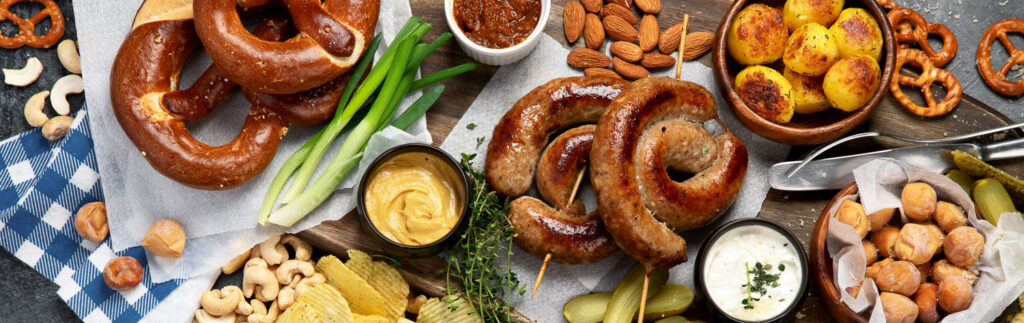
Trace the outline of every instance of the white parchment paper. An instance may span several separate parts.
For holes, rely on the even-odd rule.
[[[969,223],[985,237],[985,248],[976,266],[981,275],[974,287],[974,299],[966,310],[948,315],[941,321],[947,323],[994,321],[1003,311],[1024,289],[1024,221],[1019,214],[1009,213],[1002,215],[997,227],[979,217],[969,196],[959,185],[942,175],[915,167],[897,160],[885,158],[872,161],[854,170],[854,175],[860,194],[844,197],[844,199],[859,200],[869,214],[884,208],[899,208],[901,221],[908,222],[901,207],[900,197],[903,185],[913,182],[924,182],[934,186],[938,199],[959,205],[965,210]],[[842,301],[853,310],[869,317],[872,323],[885,322],[882,306],[876,306],[879,292],[871,279],[866,280],[857,298],[852,297],[846,290],[863,280],[866,261],[860,238],[852,227],[830,216],[827,243],[829,254],[833,260],[835,284],[841,295]],[[838,208],[838,202],[828,213],[834,215]]]
[[[475,165],[482,168],[487,146],[494,126],[509,108],[530,90],[555,78],[582,75],[580,70],[569,67],[564,60],[569,51],[545,33],[534,52],[522,61],[500,68],[460,120],[441,147],[451,154],[476,153]],[[530,318],[546,321],[559,320],[564,303],[575,296],[593,291],[612,291],[634,261],[620,252],[604,260],[592,264],[576,265],[550,264],[536,298],[530,299],[528,295],[519,299],[517,309]],[[724,221],[757,216],[769,187],[766,175],[769,166],[784,159],[789,150],[788,146],[775,143],[751,133],[734,118],[723,100],[718,98],[719,115],[727,127],[740,137],[749,149],[749,166],[741,192],[731,209],[718,220],[706,228],[711,228]],[[516,248],[512,262],[522,285],[531,286],[543,261]],[[718,92],[710,68],[695,62],[688,62],[683,65],[682,78],[705,86],[718,97]],[[671,270],[670,282],[693,286],[693,261],[679,265]],[[695,256],[709,230],[699,229],[683,234],[688,243],[688,255]],[[592,189],[585,186],[581,196],[590,211],[597,207]],[[674,76],[674,70],[665,70],[654,74],[659,75]],[[486,138],[480,145],[473,139]],[[474,129],[468,129],[468,124],[475,124]]]

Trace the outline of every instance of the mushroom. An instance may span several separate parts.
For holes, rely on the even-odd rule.
[[[3,73],[5,76],[5,83],[16,86],[23,87],[31,84],[36,81],[43,70],[43,66],[37,57],[30,57],[23,68],[19,69],[3,69]]]
[[[277,302],[278,301],[274,301],[269,309],[268,309],[262,304],[254,307],[254,312],[248,316],[248,323],[270,323],[275,321],[279,313],[279,306]]]
[[[59,60],[67,70],[75,74],[81,74],[80,56],[78,52],[77,47],[74,40],[66,39],[58,43],[57,52]]]
[[[326,282],[326,278],[323,274],[319,273],[314,273],[313,275],[302,279],[293,287],[296,292],[296,296],[301,296],[306,289],[317,285]]]
[[[266,261],[268,265],[275,265],[280,264],[286,260],[288,260],[288,253],[284,246],[280,243],[281,237],[280,235],[276,235],[263,242],[259,246],[261,257]]]
[[[311,260],[312,249],[310,245],[298,237],[290,234],[286,234],[281,239],[281,243],[291,246],[295,251],[295,255],[294,259],[303,260]]]
[[[53,108],[59,115],[68,115],[70,112],[70,106],[67,100],[66,95],[81,93],[84,91],[82,77],[78,75],[66,75],[55,82],[51,91],[50,101]]]
[[[41,130],[43,136],[50,141],[55,141],[64,137],[70,129],[71,125],[74,120],[72,117],[66,116],[57,116],[47,121],[43,126]]]
[[[242,268],[243,265],[247,263],[251,253],[251,248],[243,253],[237,256],[221,267],[223,274],[231,274]]]
[[[275,299],[279,291],[279,284],[272,271],[268,268],[256,267],[251,267],[244,270],[243,283],[243,292],[246,297],[253,297],[254,292],[256,299],[266,302]]]
[[[286,286],[280,290],[277,297],[277,303],[280,310],[285,310],[289,307],[294,303],[297,297],[295,289],[289,286]]]
[[[220,290],[211,290],[203,293],[200,300],[201,307],[208,313],[214,316],[222,316],[234,312],[238,309],[240,303],[244,303],[241,290],[236,286],[228,286]]]
[[[236,319],[235,314],[231,313],[228,315],[218,316],[214,316],[210,314],[203,309],[196,310],[194,320],[200,323],[234,323]]]
[[[288,285],[294,280],[302,279],[300,278],[302,277],[296,278],[300,273],[303,277],[307,277],[315,273],[315,268],[306,261],[298,260],[287,260],[278,267],[276,271],[276,277],[281,285]]]
[[[25,105],[24,110],[26,120],[32,127],[41,127],[50,119],[43,111],[46,99],[49,95],[49,91],[43,91],[33,95],[33,96],[29,98]]]

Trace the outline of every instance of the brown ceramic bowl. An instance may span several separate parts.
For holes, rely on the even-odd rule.
[[[852,310],[840,301],[840,293],[834,286],[832,259],[828,254],[826,242],[829,220],[829,210],[844,197],[858,193],[858,186],[854,183],[839,191],[822,211],[812,232],[810,243],[810,266],[811,280],[816,286],[822,301],[826,306],[833,318],[839,323],[867,323],[868,320]]]
[[[737,62],[728,54],[726,47],[726,32],[739,11],[749,4],[758,3],[781,9],[784,0],[735,0],[719,26],[713,46],[713,68],[720,92],[725,98],[734,115],[749,129],[761,136],[786,145],[811,145],[825,142],[846,134],[869,119],[871,115],[887,94],[893,76],[896,59],[896,44],[891,26],[885,14],[874,0],[847,0],[845,7],[861,7],[868,11],[879,24],[883,39],[882,61],[878,63],[882,69],[882,79],[878,90],[865,106],[851,113],[832,108],[825,111],[812,114],[796,114],[788,124],[778,124],[764,118],[755,113],[740,99],[733,86],[736,74],[745,67]],[[781,60],[767,66],[781,70]]]

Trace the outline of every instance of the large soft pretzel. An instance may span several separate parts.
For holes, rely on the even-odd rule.
[[[1024,79],[1014,81],[1008,80],[1007,75],[1013,67],[1019,64],[1024,66],[1024,49],[1016,48],[1009,39],[1008,32],[1024,34],[1024,20],[1011,18],[998,22],[989,28],[983,35],[979,43],[976,56],[978,68],[983,80],[995,91],[1004,95],[1013,96],[1024,94]],[[994,69],[991,62],[991,48],[993,43],[997,38],[1009,54],[1009,59],[1002,66],[997,73]]]
[[[747,169],[748,155],[745,145],[728,130],[717,136],[711,136],[702,126],[703,122],[717,118],[717,105],[714,97],[706,88],[694,83],[663,77],[652,77],[636,81],[608,106],[598,124],[591,154],[591,180],[597,194],[598,208],[606,228],[621,248],[632,257],[650,268],[665,269],[686,261],[686,241],[672,231],[693,229],[705,225],[723,213],[737,196]],[[679,183],[668,176],[667,168],[693,173],[693,177]]]
[[[954,33],[942,24],[928,22],[917,12],[908,8],[895,8],[888,13],[888,19],[893,26],[897,26],[897,30],[894,34],[897,41],[902,47],[907,47],[911,44],[917,44],[932,61],[935,66],[942,67],[952,60],[956,54],[958,49],[958,43]],[[928,42],[928,36],[931,34],[939,35],[943,40],[943,44],[940,51],[936,52]],[[907,28],[908,22],[912,28]]]
[[[2,0],[0,3],[0,21],[10,21],[18,27],[18,33],[10,37],[0,34],[0,47],[10,49],[18,48],[24,45],[36,48],[48,48],[60,41],[64,33],[64,19],[62,13],[56,3],[52,0]],[[43,5],[45,7],[31,17],[27,19],[22,18],[10,11],[10,7],[20,2],[35,2]],[[43,35],[35,35],[35,29],[36,25],[48,18],[52,21],[48,32]]]
[[[376,24],[379,8],[379,0],[326,0],[323,4],[318,0],[284,0],[294,23],[300,32],[298,36],[283,42],[262,40],[247,31],[241,21],[236,8],[237,0],[196,0],[194,9],[197,33],[213,61],[228,78],[246,88],[257,92],[277,94],[295,93],[312,89],[335,79],[350,69],[364,52]],[[243,1],[243,5],[261,4],[266,1]]]
[[[962,96],[962,88],[956,77],[951,73],[935,66],[925,53],[919,50],[900,48],[898,52],[895,68],[897,72],[890,86],[890,90],[894,98],[912,113],[921,116],[930,117],[943,115],[949,112],[958,105]],[[922,107],[910,100],[902,90],[901,84],[911,85],[920,88],[924,97],[927,106]],[[945,85],[947,93],[941,101],[936,102],[930,87],[935,81]],[[907,76],[899,72],[904,65],[910,63],[915,66],[920,66],[922,71],[918,77]]]
[[[147,0],[141,7],[132,28],[117,54],[111,73],[111,98],[113,111],[124,131],[154,169],[168,177],[189,186],[202,189],[226,189],[240,185],[260,173],[270,162],[286,129],[284,120],[265,107],[254,105],[248,113],[240,134],[229,143],[214,147],[193,139],[183,121],[198,119],[211,111],[234,85],[211,82],[220,79],[215,70],[208,71],[186,96],[177,91],[179,73],[189,53],[199,44],[191,17],[191,2],[180,0]]]

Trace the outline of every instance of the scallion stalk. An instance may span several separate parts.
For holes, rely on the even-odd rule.
[[[476,64],[472,63],[466,63],[443,70],[419,79],[413,82],[410,87],[410,91],[415,91],[434,83],[472,70],[476,68]]]

